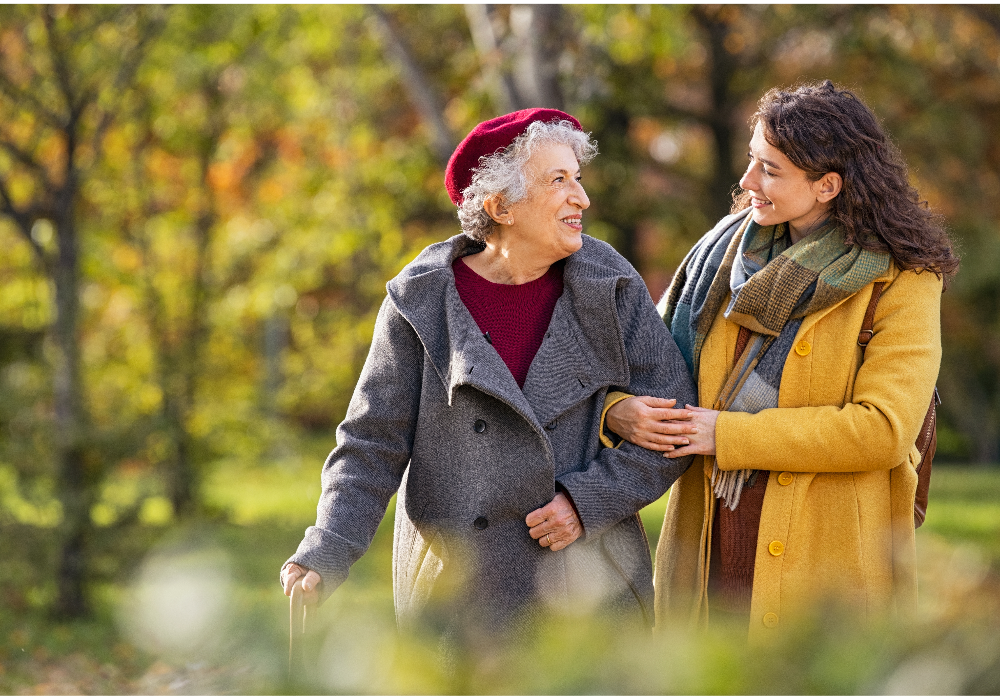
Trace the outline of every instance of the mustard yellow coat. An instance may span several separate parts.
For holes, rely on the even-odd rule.
[[[943,283],[932,274],[903,271],[893,265],[880,280],[887,283],[877,308],[872,339],[863,362],[857,338],[871,294],[871,284],[843,302],[804,318],[784,367],[777,407],[755,414],[723,412],[716,426],[717,456],[699,457],[672,488],[655,558],[656,616],[658,623],[681,616],[702,622],[709,616],[706,595],[715,501],[709,482],[714,460],[722,470],[770,469],[760,523],[750,615],[750,639],[767,640],[810,609],[818,599],[831,596],[864,619],[911,609],[915,602],[916,584],[913,506],[919,457],[914,445],[933,392],[940,365],[940,301]],[[700,406],[712,407],[732,366],[738,328],[718,314],[704,344],[698,380]]]

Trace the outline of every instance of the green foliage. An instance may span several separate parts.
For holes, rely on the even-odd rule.
[[[386,282],[425,246],[457,232],[454,209],[443,189],[439,139],[456,143],[473,125],[500,112],[496,77],[526,78],[525,9],[494,5],[488,20],[497,45],[489,51],[473,41],[470,14],[458,5],[384,7],[384,16],[440,110],[437,127],[415,103],[415,83],[393,53],[373,7],[361,6],[80,6],[6,6],[0,10],[0,340],[0,526],[14,529],[41,554],[30,562],[30,583],[0,576],[10,608],[35,615],[55,598],[56,533],[73,509],[60,460],[69,437],[59,432],[59,364],[78,350],[84,438],[80,443],[91,589],[98,598],[131,574],[158,532],[189,523],[306,525],[318,494],[312,471],[331,445],[329,433],[343,416],[367,350]],[[729,191],[743,169],[747,117],[766,88],[827,77],[856,89],[880,116],[911,166],[911,177],[931,206],[945,216],[965,262],[944,300],[939,455],[955,462],[1000,462],[1000,249],[996,236],[1000,217],[1000,16],[989,6],[581,5],[561,7],[547,57],[557,72],[557,98],[595,134],[602,153],[583,174],[593,205],[586,217],[588,233],[611,242],[636,265],[657,297],[692,244],[728,207]],[[961,541],[996,563],[997,495],[987,475],[972,494],[953,490],[946,470],[936,482],[922,542]],[[753,686],[745,675],[715,669],[711,688],[664,680],[662,688],[710,692]],[[284,530],[286,542],[253,550],[272,567],[292,550],[299,535]],[[57,332],[59,287],[78,323],[70,341]],[[55,263],[71,248],[79,251],[79,279],[66,282]],[[221,528],[235,562],[254,538]],[[654,547],[665,500],[643,512]],[[858,691],[813,677],[789,688]],[[542,692],[579,689],[548,676],[531,686]],[[239,599],[248,611],[268,597],[257,590]],[[440,679],[414,677],[415,687],[441,690]],[[606,689],[612,681],[594,676],[585,682]],[[79,140],[66,141],[72,114]]]

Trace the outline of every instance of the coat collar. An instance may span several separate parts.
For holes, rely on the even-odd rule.
[[[455,259],[482,250],[483,246],[462,234],[428,247],[387,285],[388,295],[402,316],[413,326],[448,394],[449,405],[457,386],[470,385],[508,404],[539,429],[563,411],[594,393],[601,386],[627,386],[629,379],[624,343],[616,306],[616,288],[630,277],[614,265],[607,246],[585,235],[582,248],[565,260],[564,290],[553,311],[552,319],[527,375],[523,392],[500,357],[484,337],[457,293],[452,266]]]

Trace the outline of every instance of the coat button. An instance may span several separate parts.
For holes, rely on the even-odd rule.
[[[778,615],[772,612],[769,612],[764,615],[762,620],[765,627],[769,628],[773,628],[777,627],[779,620]]]
[[[778,475],[777,480],[779,484],[785,486],[789,485],[793,482],[794,478],[793,474],[789,472],[782,472]]]
[[[557,421],[553,421],[543,427],[546,429],[544,430],[551,431],[555,430],[557,426]]]
[[[478,530],[485,530],[489,525],[488,521],[486,517],[481,516],[474,519],[473,526]]]
[[[477,433],[483,433],[486,429],[486,422],[482,419],[475,421],[474,426],[474,431]]]
[[[780,556],[783,554],[785,548],[783,542],[776,540],[770,543],[768,547],[768,551],[775,557]]]
[[[800,340],[795,346],[795,352],[799,355],[804,357],[810,353],[811,349],[811,345],[808,341],[804,340]]]

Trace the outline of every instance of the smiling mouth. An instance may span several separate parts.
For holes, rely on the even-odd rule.
[[[572,226],[580,226],[582,223],[582,217],[576,216],[578,217],[568,217],[561,219],[562,222]]]
[[[773,204],[769,200],[757,197],[751,196],[751,202],[752,206],[757,207],[761,207]]]

